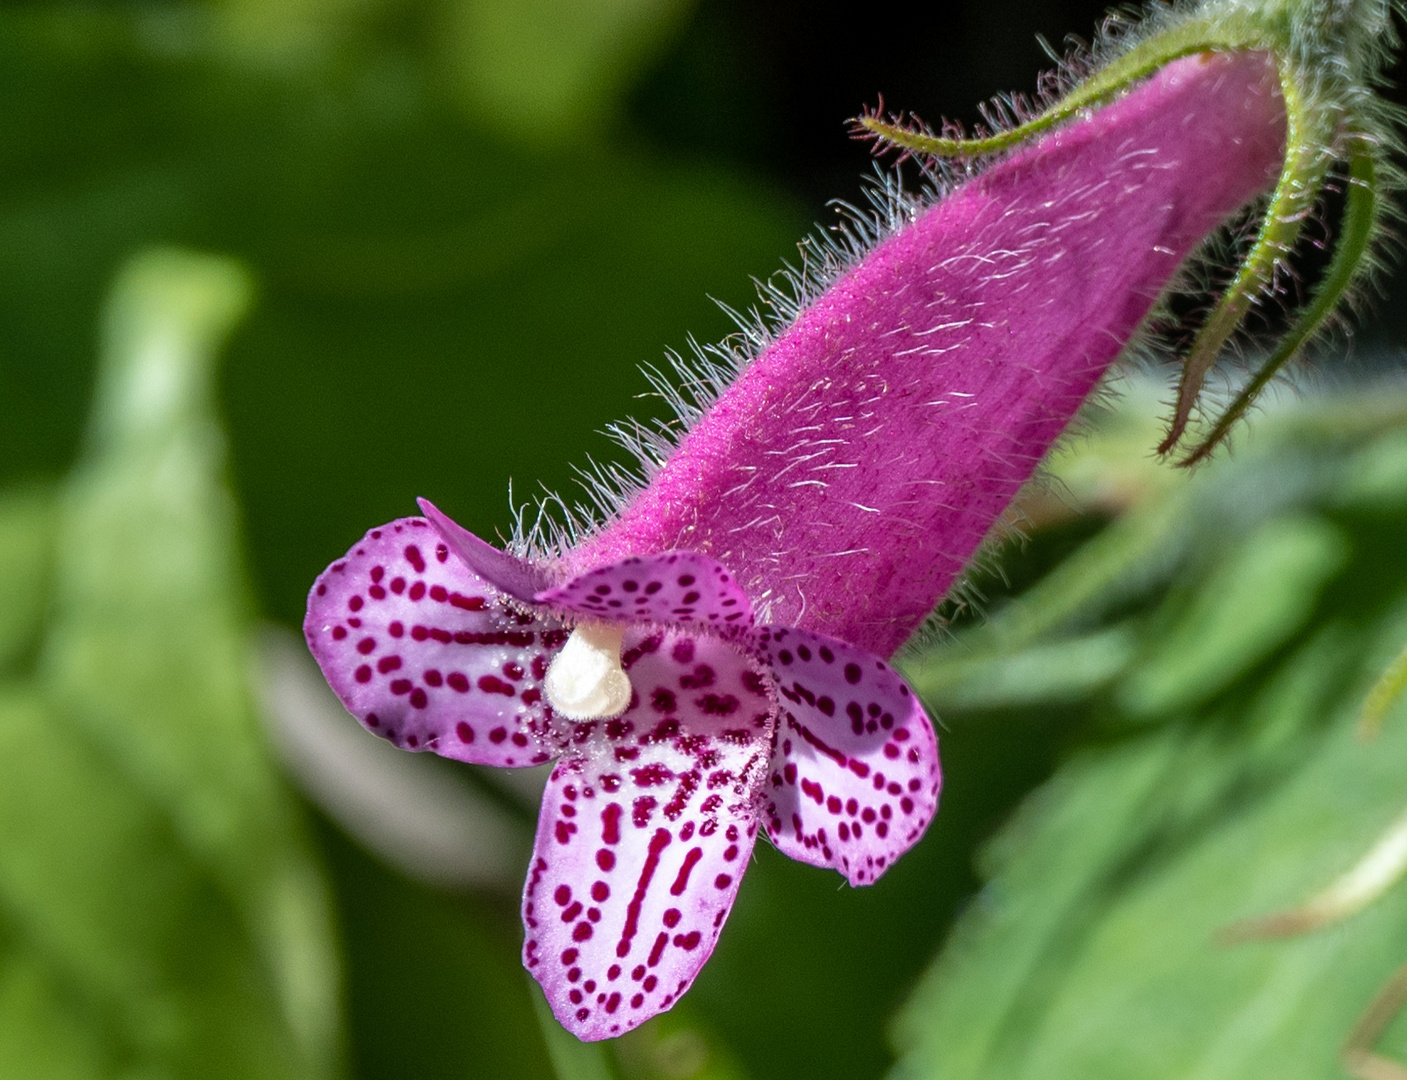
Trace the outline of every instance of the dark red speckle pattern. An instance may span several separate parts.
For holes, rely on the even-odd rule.
[[[770,753],[771,703],[741,652],[713,638],[692,639],[689,662],[676,660],[677,635],[650,638],[628,673],[637,692],[635,706],[594,733],[591,756],[560,761],[547,787],[524,905],[526,927],[525,962],[552,1001],[573,1002],[571,1029],[586,1040],[614,1036],[673,1004],[688,987],[711,951],[731,906],[756,836],[755,792],[765,776]],[[712,671],[712,692],[732,695],[739,703],[732,716],[717,716],[690,704],[701,694],[684,686],[700,664]],[[661,711],[651,705],[667,689],[677,709]]]
[[[568,633],[556,619],[525,615],[450,555],[434,529],[421,518],[400,520],[373,531],[319,578],[311,596],[305,630],[310,649],[348,710],[373,732],[407,749],[429,750],[454,759],[503,766],[522,766],[547,762],[568,745],[571,735],[552,719],[541,692],[542,672]],[[498,741],[488,737],[495,729],[505,733]],[[360,622],[349,634],[353,612]]]
[[[754,625],[751,600],[723,566],[711,559],[685,550],[645,557],[633,557],[583,574],[563,586],[540,593],[536,599],[559,610],[601,619],[619,621],[645,621],[668,626],[692,626],[730,637]]]
[[[854,885],[872,883],[921,835],[936,808],[940,779],[933,727],[907,686],[883,660],[834,640],[795,629],[754,625],[751,604],[722,566],[700,555],[677,552],[626,559],[520,601],[544,571],[489,548],[451,522],[408,518],[372,531],[319,578],[310,595],[305,631],[312,652],[344,704],[369,730],[403,747],[476,763],[522,766],[558,759],[544,799],[524,900],[524,963],[542,985],[558,1019],[583,1040],[616,1036],[675,1004],[711,953],[733,901],[760,827],[783,852],[805,862],[835,867]],[[621,717],[573,722],[554,716],[541,688],[550,662],[569,635],[568,621],[583,616],[626,623],[621,659],[635,693]],[[497,588],[469,567],[494,575]]]
[[[803,631],[768,627],[757,634],[757,650],[771,667],[781,701],[781,714],[765,793],[767,833],[779,850],[798,860],[840,870],[853,885],[870,884],[923,834],[936,809],[941,782],[935,733],[919,701],[893,669],[869,653]]]

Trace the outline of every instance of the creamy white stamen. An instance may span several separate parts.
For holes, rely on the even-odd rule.
[[[550,664],[543,685],[548,701],[557,713],[571,720],[607,719],[620,715],[628,707],[632,694],[631,684],[621,665],[620,655],[625,627],[619,624],[594,622],[578,625]]]

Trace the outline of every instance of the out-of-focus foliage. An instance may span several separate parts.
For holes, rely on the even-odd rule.
[[[325,883],[293,804],[265,751],[250,700],[246,601],[238,585],[231,505],[221,481],[223,440],[211,417],[212,355],[248,302],[249,281],[233,262],[156,252],[127,266],[109,303],[98,403],[81,465],[58,490],[11,493],[0,505],[5,594],[0,713],[0,1076],[333,1077],[339,1070],[338,964]]]
[[[873,10],[727,0],[152,0],[103,6],[54,0],[0,9],[0,992],[0,1077],[79,1080],[233,1077],[626,1080],[878,1077],[892,1064],[883,1031],[966,906],[968,916],[903,1016],[903,1066],[921,1075],[1153,1075],[1243,1048],[1268,1076],[1314,1031],[1317,1075],[1333,1075],[1332,1051],[1384,972],[1404,953],[1396,892],[1354,922],[1300,943],[1214,948],[1216,927],[1303,899],[1353,862],[1399,809],[1389,785],[1405,716],[1390,714],[1379,742],[1360,749],[1345,732],[1359,699],[1407,636],[1399,539],[1407,512],[1407,452],[1392,414],[1305,408],[1263,418],[1256,446],[1184,482],[1145,461],[1157,434],[1141,407],[1116,412],[1058,465],[1081,509],[1028,498],[1032,542],[1002,554],[1010,586],[988,579],[994,620],[908,662],[944,722],[944,803],[929,835],[874,887],[854,891],[761,845],[712,962],[679,1007],[617,1043],[582,1048],[542,1021],[519,959],[522,929],[501,860],[475,891],[411,877],[289,793],[268,760],[251,704],[279,691],[249,650],[265,618],[296,628],[312,578],[371,525],[408,513],[422,493],[489,537],[509,527],[506,487],[571,489],[571,464],[611,453],[596,433],[608,421],[657,411],[635,366],[730,329],[709,295],[743,308],[833,194],[852,197],[865,154],[846,142],[843,122],[879,94],[932,120],[1028,79],[1034,34],[1088,30],[1101,3],[991,5],[922,13],[919,30],[870,32]],[[507,836],[530,836],[536,811],[470,769],[440,769],[496,806]],[[971,853],[1055,772],[986,858],[982,892]],[[128,261],[155,243],[229,254],[239,263],[169,254]],[[105,309],[102,375],[92,339]],[[1402,1025],[1381,1046],[1403,1050]]]
[[[747,275],[772,273],[810,221],[781,191],[710,164],[651,156],[615,133],[619,120],[574,116],[575,95],[548,127],[571,129],[567,144],[536,129],[466,102],[458,86],[484,36],[450,29],[460,19],[491,23],[521,51],[562,57],[550,71],[579,70],[612,85],[668,42],[678,4],[580,3],[549,19],[546,7],[511,3],[250,3],[238,4],[32,5],[0,12],[0,402],[0,479],[58,473],[75,452],[92,379],[92,317],[114,268],[134,249],[157,240],[238,255],[260,281],[261,302],[232,344],[220,387],[258,598],[269,613],[296,624],[310,580],[368,524],[413,511],[415,495],[432,496],[488,537],[509,529],[508,482],[526,499],[543,483],[571,494],[574,464],[615,453],[598,431],[623,415],[661,413],[637,369],[696,334],[709,341],[730,329],[709,294],[745,307],[754,293]],[[492,94],[527,100],[506,84]],[[523,105],[547,124],[543,104]]]
[[[1298,906],[1360,860],[1407,806],[1407,702],[1391,711],[1378,738],[1363,738],[1357,721],[1368,691],[1407,640],[1407,395],[1388,387],[1375,396],[1326,401],[1263,417],[1237,452],[1179,485],[1154,487],[1125,514],[979,628],[921,659],[910,669],[924,695],[960,729],[1008,708],[1077,707],[1087,718],[1082,745],[987,848],[981,866],[987,881],[896,1026],[903,1077],[1315,1078],[1340,1075],[1339,1048],[1392,970],[1407,959],[1407,884],[1337,925],[1298,938],[1230,944],[1220,932],[1237,920]],[[1378,1052],[1402,1058],[1407,1051],[1407,1020],[1385,1036]],[[1063,467],[1077,490],[1091,478],[1077,448]]]

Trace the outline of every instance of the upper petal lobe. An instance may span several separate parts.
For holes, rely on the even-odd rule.
[[[753,613],[749,598],[723,565],[704,555],[687,551],[675,551],[652,555],[634,556],[586,572],[560,586],[537,594],[537,601],[555,608],[603,620],[659,623],[666,626],[693,627],[727,636],[753,626]]]
[[[716,639],[636,632],[628,637],[624,655],[637,699],[621,717],[581,725],[580,739],[555,768],[544,798],[532,864],[524,896],[525,964],[541,984],[559,1020],[582,1039],[603,1039],[630,1029],[676,1002],[710,954],[733,900],[757,833],[754,792],[765,773],[770,748],[771,712],[765,684],[739,652]]]
[[[418,503],[427,519],[450,549],[470,571],[499,592],[525,603],[531,603],[535,593],[546,587],[546,576],[532,563],[495,548],[460,526],[426,499],[418,499]]]
[[[542,698],[541,683],[552,653],[568,635],[558,623],[521,613],[452,554],[438,533],[423,519],[409,517],[370,531],[350,552],[321,575],[311,593],[304,627],[309,646],[331,685],[351,713],[370,730],[409,750],[432,750],[444,756],[477,763],[512,766],[535,764],[554,756],[562,740]]]
[[[935,734],[920,702],[896,672],[875,655],[832,639],[800,630],[766,627],[757,634],[757,650],[771,665],[781,703],[765,807],[768,835],[778,849],[797,860],[840,870],[853,885],[871,883],[923,834],[936,809],[941,779]]]

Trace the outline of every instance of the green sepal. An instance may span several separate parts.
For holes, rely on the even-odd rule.
[[[1345,296],[1366,260],[1380,212],[1380,198],[1377,164],[1373,148],[1365,138],[1354,138],[1349,159],[1348,184],[1340,236],[1329,267],[1314,296],[1268,358],[1260,366],[1255,375],[1221,413],[1206,436],[1178,463],[1186,467],[1203,460],[1225,437],[1272,378],[1323,326]]]

